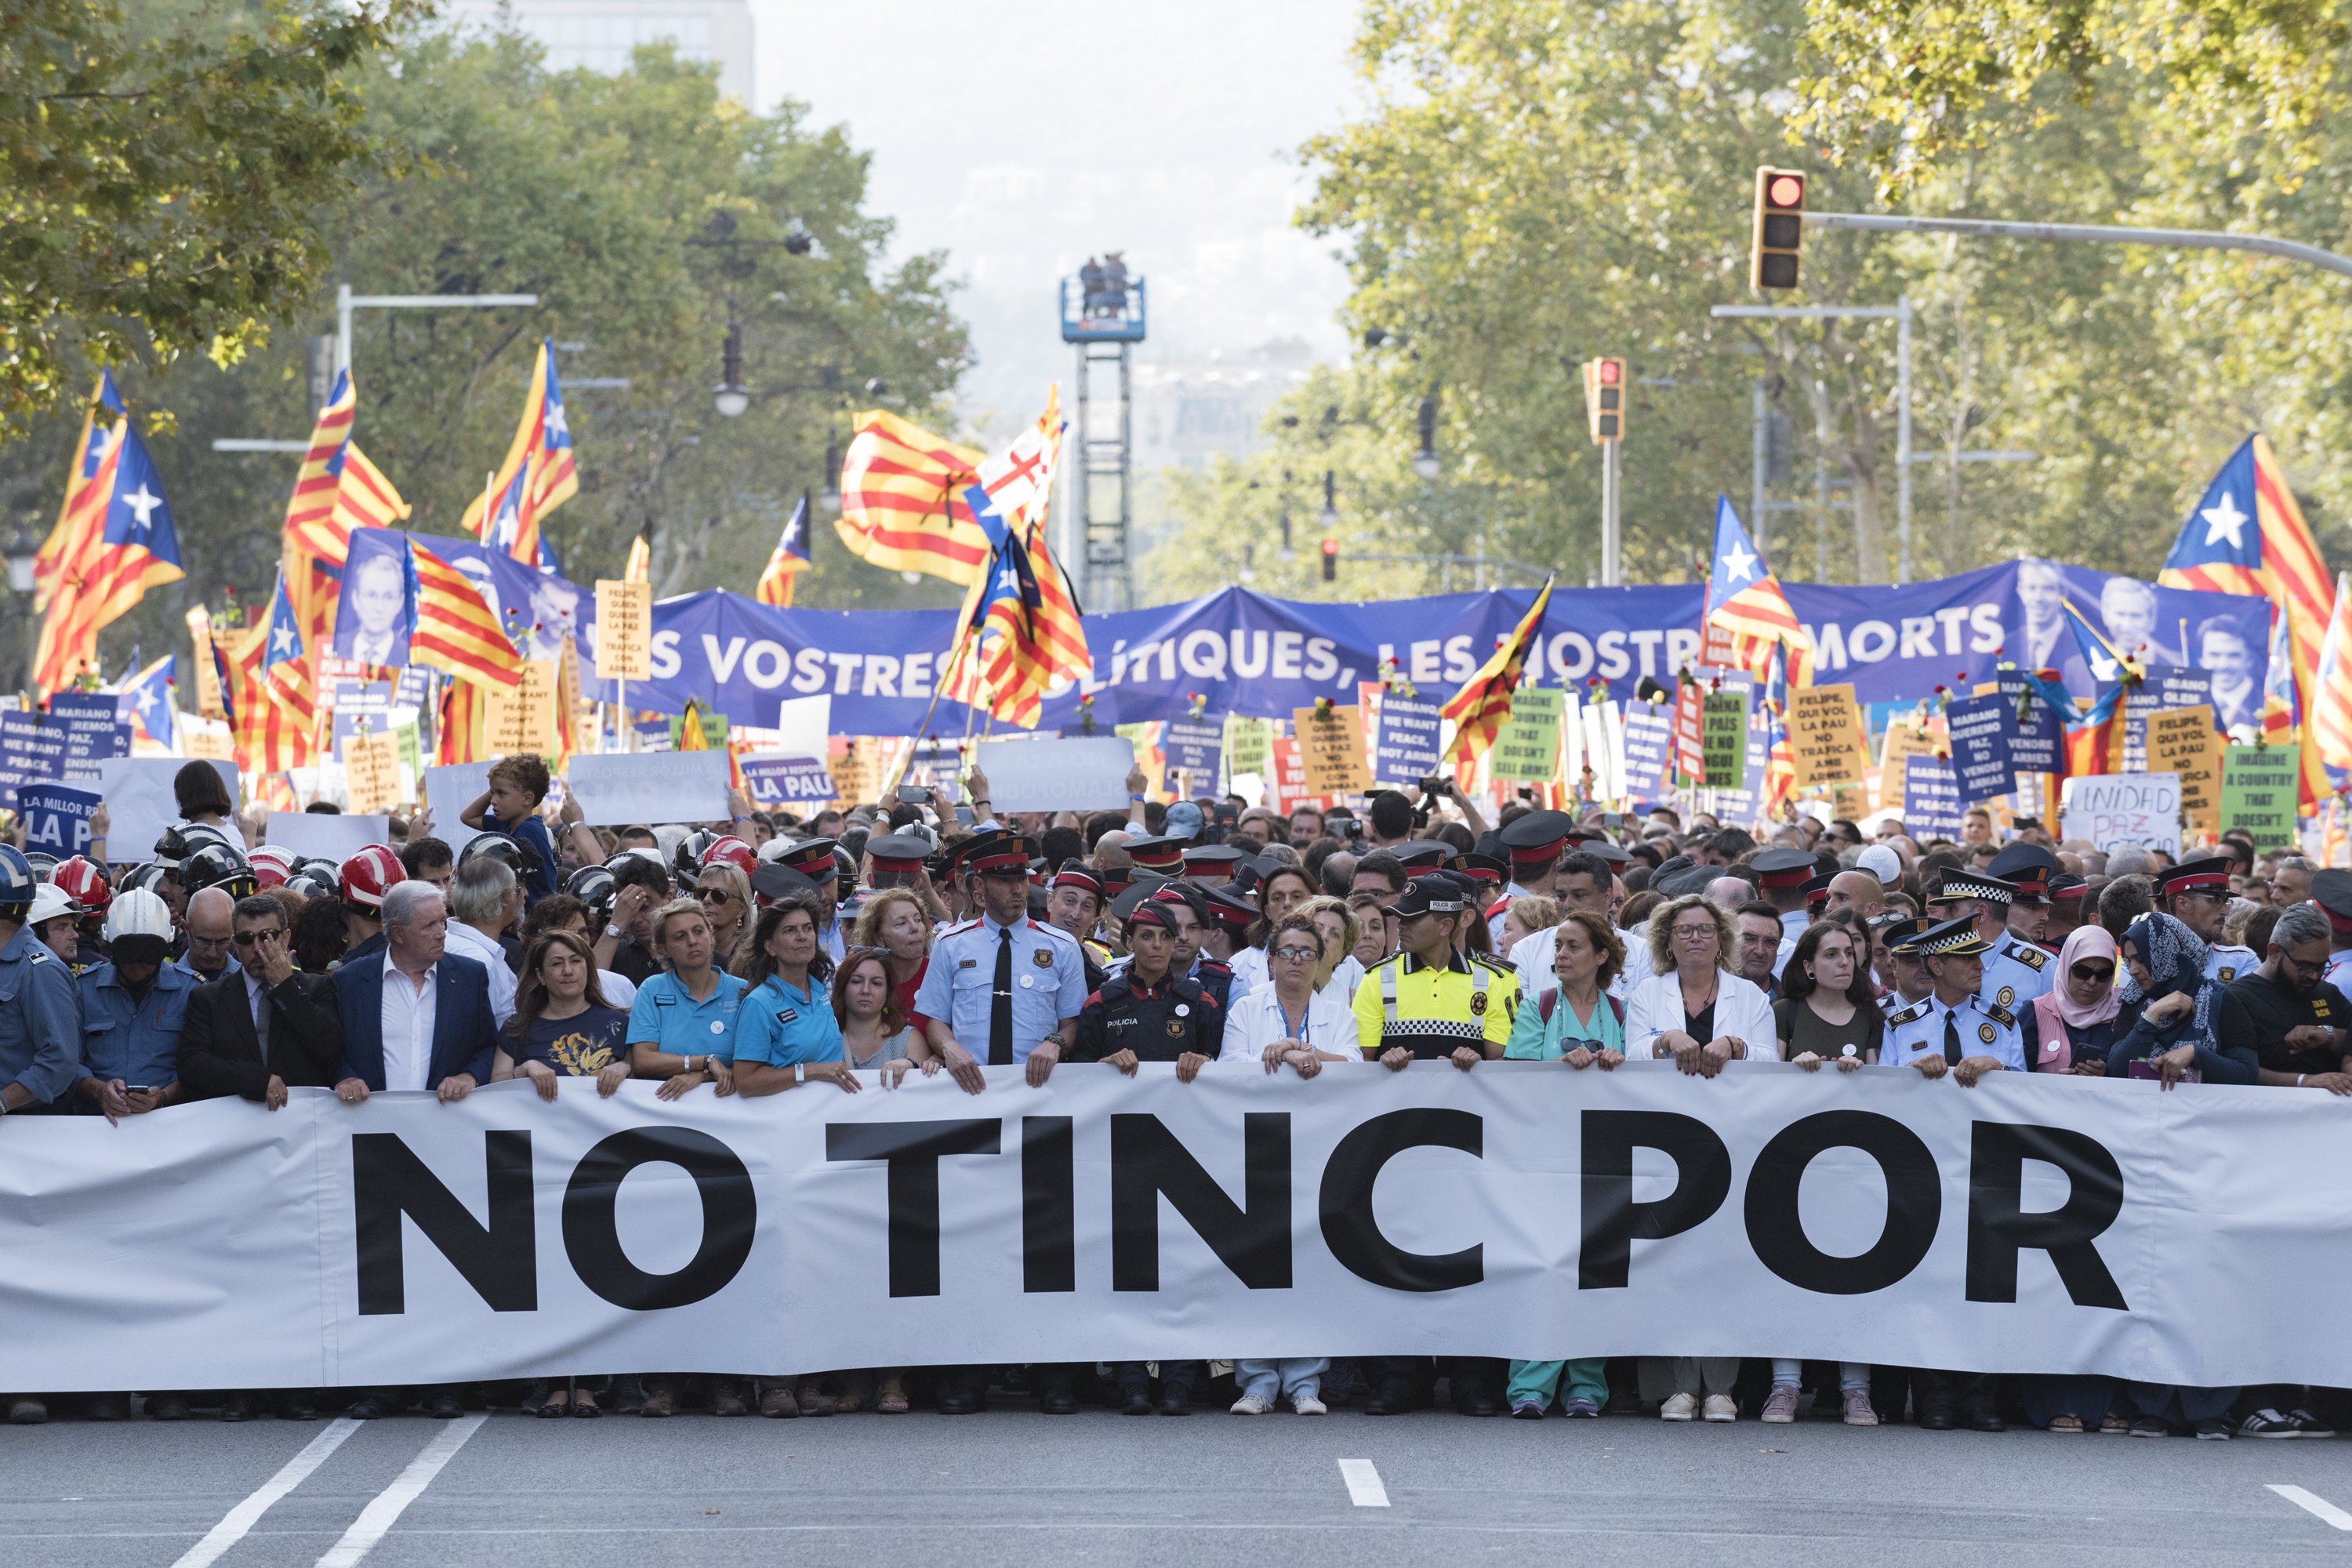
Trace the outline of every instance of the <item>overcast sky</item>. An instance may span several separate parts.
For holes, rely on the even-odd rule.
[[[1139,353],[1156,358],[1240,353],[1275,336],[1305,337],[1322,358],[1342,357],[1332,313],[1345,297],[1345,276],[1328,246],[1289,225],[1306,186],[1293,150],[1360,101],[1346,57],[1355,0],[1157,0],[1125,8],[1055,7],[994,0],[900,0],[890,5],[751,0],[757,31],[756,89],[764,104],[787,96],[810,104],[819,123],[845,122],[854,144],[874,154],[869,209],[896,220],[900,252],[944,248],[965,288],[957,304],[973,328],[979,363],[966,382],[965,413],[1005,431],[1034,415],[1049,378],[1069,383],[1071,353],[1058,341],[1054,283],[1093,253],[1118,247],[1150,283],[1150,341]],[[1076,20],[1094,14],[1115,19],[1104,31],[1087,31]]]

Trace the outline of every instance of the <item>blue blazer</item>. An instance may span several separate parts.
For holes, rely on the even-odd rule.
[[[450,953],[435,965],[436,1016],[426,1088],[436,1089],[444,1079],[460,1073],[471,1073],[478,1084],[488,1085],[492,1074],[496,1038],[486,969],[475,960]],[[331,977],[343,1029],[343,1064],[340,1077],[359,1077],[375,1092],[385,1089],[382,1014],[384,958],[382,952],[337,967]]]

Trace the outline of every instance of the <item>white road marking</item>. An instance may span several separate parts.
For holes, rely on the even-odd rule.
[[[2352,1531],[2352,1514],[2300,1487],[2290,1485],[2270,1484],[2267,1489],[2296,1505],[2332,1527],[2341,1531]]]
[[[1367,1458],[1339,1458],[1338,1463],[1354,1507],[1386,1508],[1391,1505],[1385,1488],[1373,1462]]]
[[[236,1505],[175,1563],[173,1568],[207,1568],[249,1531],[271,1507],[301,1483],[360,1426],[359,1421],[338,1417],[324,1429],[257,1489]]]
[[[371,1501],[335,1544],[317,1561],[316,1568],[354,1568],[389,1531],[402,1513],[431,1483],[468,1438],[486,1422],[487,1415],[474,1415],[452,1421],[440,1430],[394,1482]]]

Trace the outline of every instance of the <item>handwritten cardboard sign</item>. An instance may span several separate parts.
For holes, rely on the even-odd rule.
[[[1862,719],[1851,683],[1799,689],[1790,692],[1789,731],[1794,766],[1794,784],[1800,789],[1852,782],[1861,779],[1864,752]]]
[[[651,629],[652,593],[651,584],[600,579],[596,584],[596,616],[594,658],[599,679],[646,680],[651,679]]]
[[[2147,770],[2152,774],[2171,773],[2179,779],[2181,809],[2193,827],[2218,837],[2221,807],[2221,762],[2219,740],[2210,706],[2201,704],[2150,712],[2146,718]]]
[[[2179,856],[2180,846],[2179,815],[2181,794],[2179,777],[2169,773],[2082,775],[2065,781],[2061,815],[2061,837],[2085,839],[2102,852],[2126,846],[2138,846]]]

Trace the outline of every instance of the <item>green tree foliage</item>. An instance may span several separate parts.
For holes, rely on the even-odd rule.
[[[80,362],[162,364],[200,352],[226,365],[266,340],[269,323],[314,289],[329,259],[313,216],[384,163],[352,85],[356,72],[387,50],[394,25],[416,9],[405,0],[349,5],[273,0],[236,26],[182,25],[142,37],[112,0],[14,0],[0,8],[0,421],[10,426],[75,395]]]

